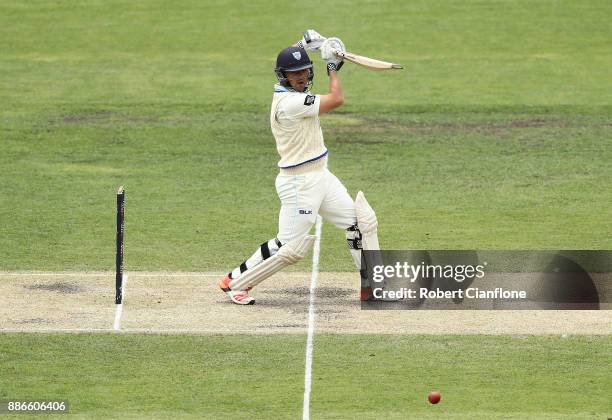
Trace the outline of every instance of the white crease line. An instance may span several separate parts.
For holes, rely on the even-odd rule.
[[[317,216],[316,225],[316,237],[313,249],[313,256],[312,271],[310,289],[310,297],[308,321],[308,331],[306,351],[303,410],[303,420],[309,420],[309,410],[312,379],[313,340],[315,325],[315,296],[319,266],[320,244],[322,225],[322,220],[321,216]]]
[[[127,274],[122,275],[121,294],[121,303],[117,304],[115,308],[115,315],[113,328],[116,332],[121,330],[121,320],[123,309],[123,303],[125,299],[128,276]]]
[[[264,331],[253,331],[253,329],[247,329],[243,330],[237,329],[220,330],[200,329],[155,329],[123,328],[120,333],[147,334],[170,334],[219,335],[263,335],[288,334],[294,334],[303,333],[302,329],[297,328],[289,330],[283,329]],[[0,329],[0,334],[5,333],[111,333],[116,332],[111,328],[65,328],[47,329],[43,328],[21,329],[9,328],[11,329]]]
[[[0,277],[21,277],[30,276],[34,277],[38,276],[43,277],[51,277],[55,276],[62,277],[113,277],[115,274],[110,272],[106,273],[48,273],[40,272],[32,273],[24,272],[4,273],[0,272]],[[160,277],[216,277],[223,276],[224,273],[164,273],[143,273],[131,272],[129,276],[141,278]],[[287,273],[285,277],[293,277],[304,278],[309,276],[309,274],[303,273]]]
[[[73,333],[106,332],[112,332],[113,330],[109,328],[58,328],[50,329],[42,328],[20,329],[10,328],[12,329],[0,329],[0,333]]]
[[[57,276],[72,277],[70,276],[79,277],[100,277],[113,276],[113,273],[53,273],[46,273],[38,272],[34,273],[24,272],[14,272],[10,273],[0,273],[0,277],[21,276],[21,277],[28,276]]]
[[[415,333],[407,331],[402,332],[386,330],[364,332],[367,334],[386,335],[404,335],[408,336],[419,335],[435,336],[450,335],[508,336],[512,337],[533,336],[566,336],[573,337],[596,336],[606,336],[611,332],[582,330],[578,331],[518,331],[514,328],[500,331],[493,330],[473,329],[458,332],[454,330],[446,330],[422,332]],[[285,329],[281,328],[265,330],[241,329],[214,330],[210,329],[177,329],[125,328],[120,331],[124,334],[160,334],[177,335],[181,334],[204,335],[267,335],[302,334],[304,329],[298,328]],[[0,328],[0,334],[11,333],[116,333],[112,328],[31,328],[27,329],[9,328]],[[328,330],[323,327],[324,333],[348,335],[364,334],[363,330],[356,329],[352,331],[337,331],[332,329]]]

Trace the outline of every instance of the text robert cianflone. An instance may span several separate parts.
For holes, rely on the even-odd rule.
[[[372,280],[375,282],[381,282],[387,278],[404,278],[408,280],[412,283],[421,277],[453,279],[458,282],[462,282],[468,278],[482,278],[485,274],[484,270],[487,263],[486,262],[480,265],[431,265],[424,262],[415,265],[407,262],[397,262],[392,265],[374,265],[372,273]]]
[[[377,299],[465,299],[527,299],[527,292],[523,290],[509,290],[501,288],[496,288],[493,290],[481,290],[478,288],[471,287],[464,290],[448,290],[420,288],[417,290],[415,289],[401,288],[397,290],[385,290],[380,287],[373,288],[373,296]]]

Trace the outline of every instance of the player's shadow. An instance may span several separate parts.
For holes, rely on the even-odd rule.
[[[598,291],[590,274],[578,263],[574,260],[578,256],[566,255],[563,251],[554,256],[546,266],[537,282],[533,286],[531,293],[531,300],[537,302],[540,309],[555,309],[560,310],[571,309],[594,310],[600,309],[600,299]]]

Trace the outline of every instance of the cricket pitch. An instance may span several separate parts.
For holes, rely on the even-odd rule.
[[[232,304],[217,286],[221,273],[153,273],[131,272],[126,288],[121,331],[145,333],[241,334],[304,333],[307,328],[310,273],[277,274],[264,282],[252,294],[258,301],[256,305],[244,307]],[[545,311],[517,310],[491,311],[485,310],[441,311],[437,310],[367,311],[361,310],[358,298],[358,275],[354,273],[320,273],[315,303],[317,332],[353,334],[364,333],[439,334],[612,334],[612,314],[608,311]],[[63,332],[69,331],[82,332],[111,331],[114,317],[114,277],[112,273],[22,273],[0,272],[0,331]]]

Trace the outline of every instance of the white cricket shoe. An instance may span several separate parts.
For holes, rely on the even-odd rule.
[[[246,290],[242,291],[236,291],[232,290],[229,286],[231,280],[228,274],[224,279],[219,282],[219,287],[230,299],[233,303],[241,305],[251,305],[255,304],[255,299],[248,296],[248,292],[250,288]]]

